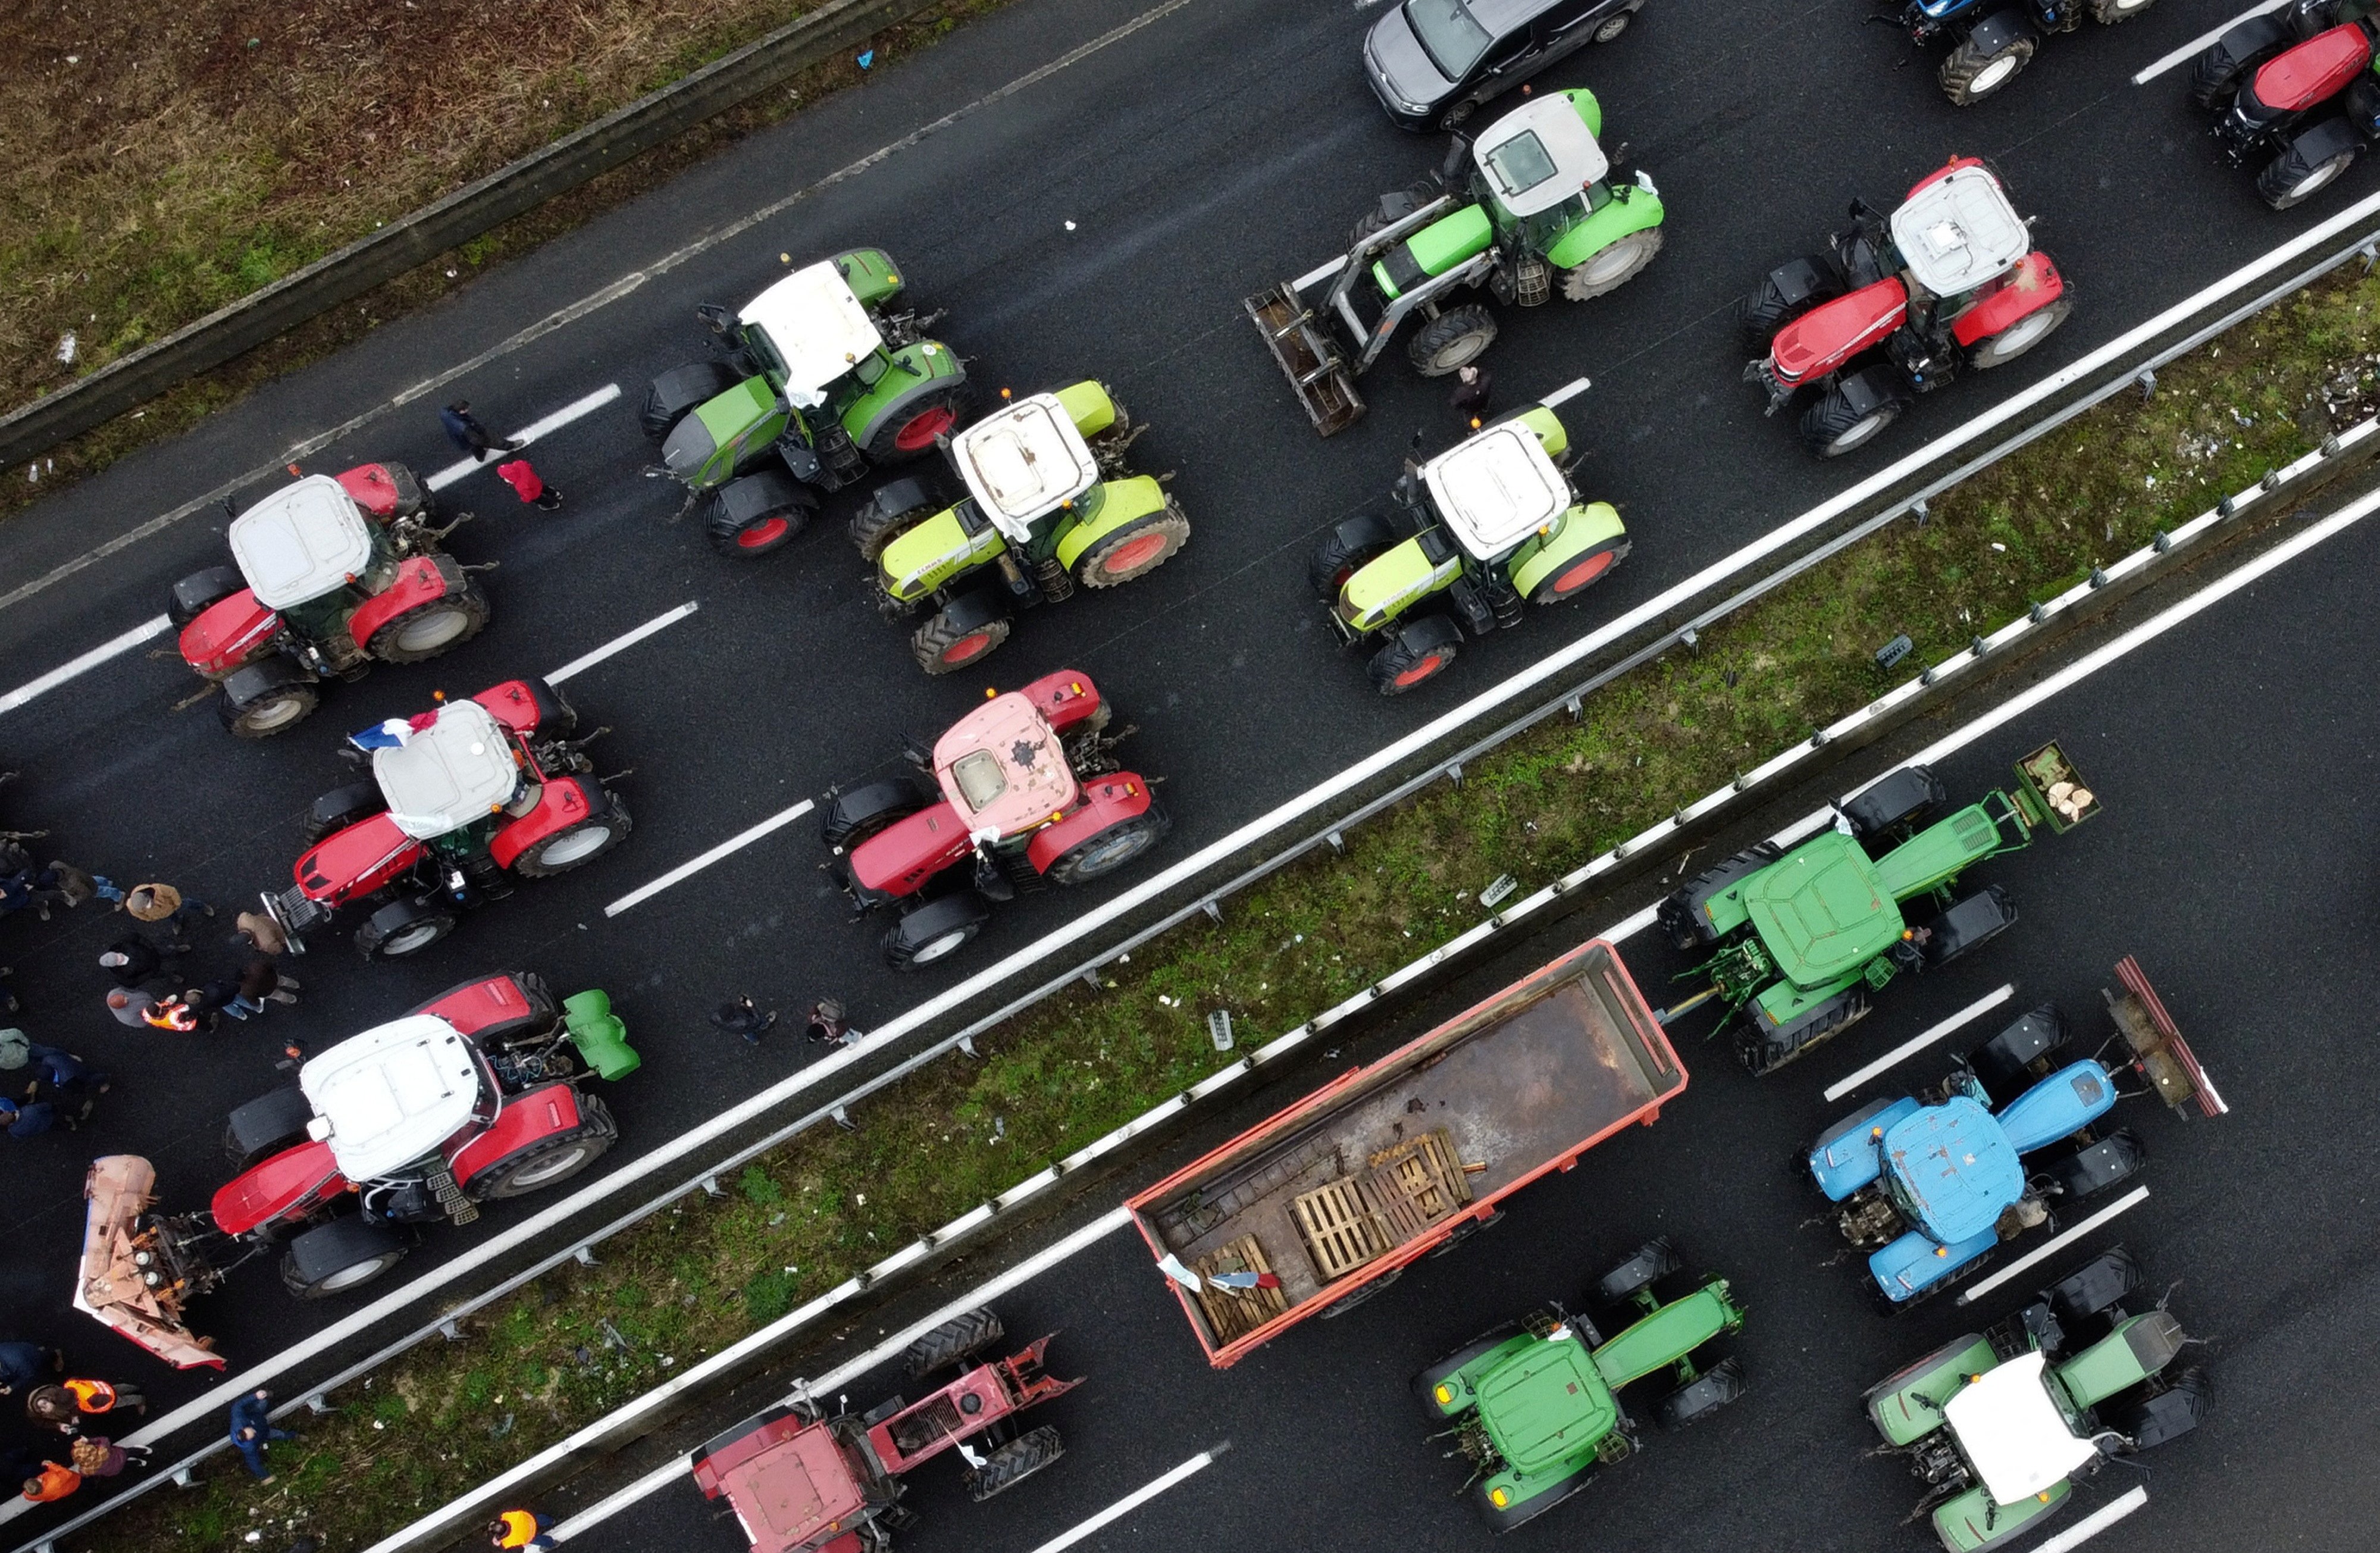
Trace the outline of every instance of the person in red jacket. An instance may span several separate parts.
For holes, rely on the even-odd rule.
[[[81,1485],[82,1476],[70,1467],[45,1461],[39,1475],[26,1477],[23,1484],[23,1498],[32,1502],[49,1502],[65,1498],[78,1490]]]
[[[543,481],[527,459],[516,459],[496,467],[498,476],[513,488],[523,504],[531,504],[545,511],[556,510],[562,505],[562,492]]]

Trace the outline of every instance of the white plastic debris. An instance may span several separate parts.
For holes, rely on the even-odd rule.
[[[71,365],[77,358],[79,345],[77,334],[70,329],[62,335],[54,352],[55,358],[62,364]]]

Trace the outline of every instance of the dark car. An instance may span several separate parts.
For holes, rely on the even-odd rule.
[[[1485,103],[1587,42],[1609,42],[1621,34],[1645,0],[1401,0],[1369,30],[1363,53],[1367,79],[1390,115],[1401,127],[1415,130],[1457,127]]]

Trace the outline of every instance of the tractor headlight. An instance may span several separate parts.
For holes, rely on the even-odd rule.
[[[1451,1405],[1454,1400],[1454,1392],[1451,1386],[1441,1382],[1434,1388],[1435,1399],[1441,1407]]]
[[[1489,1498],[1494,1507],[1500,1510],[1510,1507],[1511,1496],[1506,1487],[1499,1486],[1490,1490]]]

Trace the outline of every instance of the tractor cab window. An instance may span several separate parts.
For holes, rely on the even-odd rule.
[[[1550,207],[1521,218],[1514,224],[1520,246],[1530,253],[1544,254],[1570,231],[1585,220],[1591,206],[1586,195],[1583,192]]]
[[[757,324],[747,324],[743,331],[744,346],[757,363],[762,375],[776,383],[783,383],[788,380],[789,368],[765,329]]]
[[[1515,135],[1499,144],[1480,159],[1494,192],[1506,200],[1556,176],[1559,168],[1552,154],[1534,130]]]
[[[1008,787],[1006,775],[996,757],[988,751],[977,750],[961,757],[950,769],[969,810],[979,813],[1002,795]]]
[[[891,364],[890,358],[881,352],[875,352],[860,358],[853,364],[852,371],[856,380],[863,384],[872,386],[880,380]]]
[[[1461,0],[1406,0],[1404,14],[1423,47],[1441,74],[1452,81],[1462,81],[1488,52],[1493,40]]]

